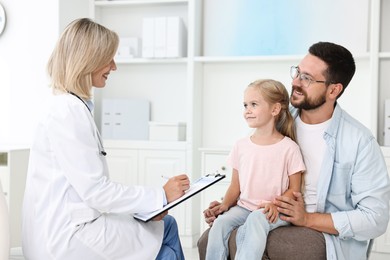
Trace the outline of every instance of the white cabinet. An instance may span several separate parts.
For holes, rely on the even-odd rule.
[[[161,187],[165,182],[163,175],[169,177],[182,173],[185,173],[185,151],[184,147],[180,150],[166,150],[156,146],[153,148],[145,148],[137,142],[137,145],[131,145],[131,148],[119,147],[114,147],[106,148],[107,156],[106,155],[111,180],[128,185],[144,185],[156,187]],[[105,143],[111,143],[108,139]]]
[[[205,190],[201,194],[201,203],[199,215],[200,213],[203,217],[203,211],[209,206],[210,202],[217,200],[217,201],[221,201],[225,195],[226,192],[231,180],[232,171],[231,167],[227,166],[227,158],[230,151],[226,150],[207,148],[200,149],[201,153],[202,163],[202,172],[204,175],[214,173],[219,173],[227,176],[224,179]],[[202,216],[200,223],[200,231],[201,233],[209,227],[205,222]]]
[[[370,260],[385,260],[390,259],[390,224],[387,229],[386,233],[379,237],[374,240],[374,244],[372,248],[372,251],[370,256]],[[382,147],[382,151],[385,158],[386,163],[389,175],[390,175],[390,147]]]
[[[181,174],[185,173],[186,169],[185,161],[186,157],[185,154],[185,150],[180,151],[166,150],[162,150],[159,149],[155,150],[139,150],[139,172],[142,173],[139,177],[139,183],[142,185],[147,185],[160,186],[165,183],[165,179],[161,176],[171,177],[175,175]]]
[[[185,173],[187,168],[186,163],[187,154],[185,142],[153,142],[131,141],[105,140],[104,144],[107,152],[106,156],[111,179],[116,182],[122,183],[128,185],[140,185],[157,187],[161,187],[165,184],[166,180],[160,176],[163,175],[169,177]],[[184,247],[193,247],[197,240],[199,235],[199,216],[193,216],[193,207],[198,208],[199,199],[195,197],[178,206],[168,212],[177,220],[182,243]]]
[[[390,9],[390,1],[382,0],[375,6],[378,13],[377,21],[377,25],[380,27],[375,32],[375,37],[376,43],[375,47],[378,48],[378,53],[377,60],[375,65],[378,64],[377,70],[373,71],[377,74],[372,75],[374,76],[373,83],[378,86],[378,105],[377,114],[374,115],[378,117],[378,137],[379,143],[383,145],[384,141],[385,113],[384,114],[385,109],[384,105],[386,99],[390,99],[390,73],[388,73],[390,70],[390,15],[389,17]]]
[[[107,155],[106,157],[109,168],[110,177],[113,181],[124,184],[129,185],[134,185],[138,183],[138,151],[133,149],[126,149],[106,148]]]
[[[10,247],[21,247],[21,226],[22,214],[21,216],[23,198],[28,165],[29,153],[29,149],[11,146],[0,145],[0,177],[9,211],[10,231]]]

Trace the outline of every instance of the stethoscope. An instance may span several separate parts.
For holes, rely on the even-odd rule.
[[[97,125],[94,125],[95,131],[98,141],[98,147],[101,155],[105,156],[108,154],[105,151],[100,134],[96,126]],[[87,103],[80,97],[76,94],[70,91],[68,91],[68,93],[78,98],[87,108],[91,115],[92,117],[92,112],[89,107]]]

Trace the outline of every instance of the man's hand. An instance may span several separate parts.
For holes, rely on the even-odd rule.
[[[214,221],[220,213],[219,213],[220,211],[221,203],[217,201],[214,201],[210,203],[209,207],[205,210],[203,212],[205,219],[206,223],[211,227]]]
[[[176,176],[175,176],[169,179],[163,187],[164,190],[166,195],[167,201],[169,203],[179,198],[184,195],[185,191],[189,189],[190,185],[190,182],[188,176],[184,174]]]
[[[307,217],[308,213],[306,212],[304,203],[302,195],[300,192],[293,192],[295,200],[285,196],[277,196],[274,201],[273,204],[277,206],[278,213],[281,213],[280,218],[285,221],[291,222],[293,224],[297,226],[307,226]]]
[[[274,204],[278,206],[277,209],[280,214],[280,219],[290,222],[297,226],[302,226],[311,228],[318,231],[330,234],[337,235],[339,234],[334,225],[332,217],[330,213],[310,213],[306,212],[302,195],[300,192],[292,192],[296,200],[283,196],[279,196],[274,199]]]

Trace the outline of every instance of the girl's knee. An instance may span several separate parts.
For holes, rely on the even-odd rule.
[[[218,218],[216,219],[215,219],[212,226],[211,227],[210,232],[214,232],[218,231],[217,232],[221,231],[221,230],[225,225],[223,220],[219,218]]]
[[[262,209],[260,210],[256,210],[252,212],[249,214],[247,219],[246,222],[255,222],[264,223],[268,223],[268,221],[266,217],[266,214],[264,214]]]

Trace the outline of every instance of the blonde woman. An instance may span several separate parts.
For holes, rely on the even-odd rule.
[[[126,186],[110,181],[103,144],[91,114],[93,107],[91,100],[92,87],[103,89],[111,71],[118,69],[113,59],[118,46],[118,37],[116,33],[89,19],[83,18],[71,22],[61,36],[48,62],[48,71],[51,78],[54,95],[49,107],[38,124],[30,152],[30,159],[23,208],[23,249],[26,259],[178,259],[184,258],[174,218],[164,213],[148,223],[139,222],[133,218],[132,214],[150,212],[161,208],[164,204],[180,197],[189,186],[189,180],[185,174],[173,177],[161,188],[151,188],[136,186]]]

